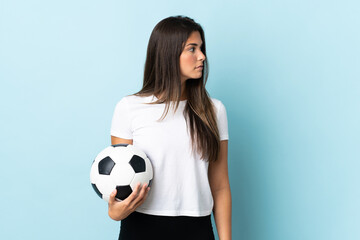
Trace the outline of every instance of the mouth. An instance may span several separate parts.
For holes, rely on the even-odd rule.
[[[201,66],[197,66],[196,69],[203,69],[203,65],[199,65]]]

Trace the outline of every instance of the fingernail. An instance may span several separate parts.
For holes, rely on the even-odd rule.
[[[114,195],[116,191],[116,189],[112,191],[113,196]]]

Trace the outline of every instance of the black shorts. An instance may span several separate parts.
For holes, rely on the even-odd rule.
[[[126,218],[121,221],[121,225],[119,237],[119,240],[185,240],[215,240],[211,220],[211,215],[199,217],[181,216],[160,216],[145,214],[137,212],[133,212]]]

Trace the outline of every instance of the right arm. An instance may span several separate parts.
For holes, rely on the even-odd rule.
[[[116,221],[122,220],[132,213],[139,206],[144,202],[151,187],[147,187],[147,183],[140,187],[140,182],[135,188],[133,192],[124,200],[120,202],[115,199],[116,189],[111,193],[108,205],[108,214],[110,218]],[[120,144],[133,144],[133,139],[124,139],[112,136],[111,137],[111,145]]]

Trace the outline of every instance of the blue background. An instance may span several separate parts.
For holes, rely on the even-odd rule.
[[[191,1],[93,1],[0,0],[0,54],[1,160],[0,239],[117,239],[120,224],[107,217],[107,203],[98,198],[91,188],[89,178],[90,165],[97,153],[110,144],[110,125],[115,104],[125,95],[138,91],[141,87],[148,38],[155,24],[167,16],[182,14],[192,17],[202,25],[205,31],[210,72],[207,88],[211,96],[220,99],[227,108],[230,135],[229,146],[229,170],[233,201],[233,239],[262,240],[360,240],[360,175],[360,64],[359,1],[294,0],[248,1]]]

